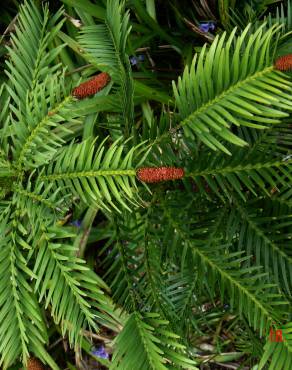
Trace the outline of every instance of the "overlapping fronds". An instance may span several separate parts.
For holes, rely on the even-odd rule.
[[[44,300],[46,309],[50,304],[50,311],[56,323],[61,325],[63,335],[67,334],[71,345],[79,346],[82,335],[82,329],[89,327],[94,330],[98,330],[97,323],[97,309],[107,311],[107,302],[101,289],[107,289],[105,283],[86,266],[84,261],[76,257],[76,248],[67,243],[65,244],[62,240],[73,236],[71,234],[58,228],[49,228],[38,241],[38,249],[34,269],[34,273],[36,276],[36,281],[34,289],[39,298],[39,301]]]
[[[57,12],[53,17],[49,18],[49,11],[46,5],[41,13],[33,1],[27,1],[21,6],[15,29],[15,34],[11,34],[12,46],[8,48],[10,58],[6,62],[9,81],[8,85],[12,90],[10,90],[11,95],[16,104],[23,108],[25,108],[27,98],[32,102],[32,96],[30,95],[38,83],[43,82],[47,77],[49,73],[53,74],[60,66],[55,64],[51,66],[50,65],[58,54],[63,46],[48,50],[48,47],[62,26],[64,20],[60,20],[63,11]]]
[[[59,197],[60,189],[52,191],[53,183],[46,185],[42,182],[35,183],[28,179],[26,187],[24,187],[17,183],[13,186],[14,196],[12,200],[12,204],[15,204],[20,211],[22,217],[26,217],[26,221],[35,232],[42,228],[42,224],[48,225],[52,225],[68,211],[69,202],[65,201],[67,197]]]
[[[272,329],[272,334],[267,340],[265,347],[265,351],[259,365],[258,369],[261,370],[266,368],[269,370],[284,370],[292,368],[292,323],[290,322],[278,328]],[[277,339],[277,330],[281,330],[281,334]]]
[[[275,24],[281,24],[282,26],[282,32],[284,36],[287,32],[291,31],[292,27],[292,4],[291,0],[287,0],[287,6],[286,10],[283,3],[281,3],[278,7],[277,5],[275,17],[270,11],[266,18],[267,22],[271,26]]]
[[[249,143],[249,155],[253,154],[258,152],[260,156],[263,154],[267,155],[269,152],[269,156],[274,158],[278,158],[284,161],[291,158],[289,154],[290,152],[292,133],[291,127],[288,117],[288,121],[285,120],[280,124],[275,125],[268,130],[262,131],[256,130],[258,131],[252,130],[246,127],[241,127],[239,130],[241,137]]]
[[[125,307],[131,312],[138,307],[142,310],[155,307],[162,316],[167,318],[171,308],[171,301],[169,300],[165,291],[166,287],[164,282],[162,265],[160,267],[161,259],[159,246],[155,239],[150,238],[148,234],[145,234],[145,227],[150,230],[153,226],[147,223],[150,222],[148,214],[141,216],[138,212],[129,214],[124,212],[122,217],[115,221],[116,228],[111,238],[100,254],[107,252],[103,262],[106,273],[104,277],[109,283],[113,294],[114,299]]]
[[[44,350],[44,344],[47,340],[47,334],[43,316],[32,288],[28,282],[29,279],[34,279],[35,275],[28,266],[25,255],[22,251],[23,247],[22,239],[27,232],[18,221],[18,214],[16,209],[7,208],[5,212],[2,213],[0,229],[0,244],[1,248],[0,259],[1,283],[2,287],[0,299],[0,336],[1,340],[0,351],[1,355],[0,360],[1,365],[5,370],[20,357],[26,362],[30,352],[34,353],[40,358],[51,365],[53,369],[59,369]]]
[[[109,0],[107,6],[106,15],[104,24],[83,27],[81,30],[81,35],[79,36],[79,40],[85,52],[89,54],[91,60],[98,68],[105,69],[115,80],[119,81],[122,77],[120,73],[124,65],[126,58],[126,43],[130,31],[129,20],[129,12],[124,13],[124,5],[123,1],[115,2],[117,1]]]
[[[230,303],[231,307],[237,309],[240,314],[245,316],[252,327],[259,330],[259,334],[262,336],[265,329],[275,320],[283,320],[285,308],[279,310],[280,305],[287,305],[279,293],[278,295],[275,289],[271,289],[271,284],[264,279],[265,275],[258,266],[246,267],[242,266],[242,262],[246,262],[249,258],[244,256],[239,252],[224,254],[225,246],[220,247],[216,246],[216,253],[214,253],[214,246],[210,247],[202,246],[201,247],[191,244],[190,247],[192,250],[194,258],[201,274],[206,274],[208,270],[207,280],[211,286],[218,281],[220,285],[220,292],[222,299],[225,295],[229,295]]]
[[[50,65],[64,46],[48,49],[63,23],[60,19],[62,11],[57,12],[55,16],[49,19],[48,7],[44,7],[42,14],[33,2],[28,2],[21,6],[15,33],[12,37],[12,48],[8,47],[9,57],[6,73],[9,79],[5,87],[12,100],[9,106],[11,110],[10,120],[5,120],[2,142],[6,153],[8,143],[4,136],[10,135],[13,144],[11,148],[17,168],[32,168],[48,162],[54,153],[56,148],[62,143],[62,139],[52,131],[61,121],[72,118],[69,110],[71,98],[64,99],[68,94],[68,88],[65,83],[64,76],[59,71],[60,65]]]
[[[266,160],[265,153],[255,153],[251,155],[244,150],[238,150],[231,158],[225,157],[219,154],[213,155],[209,152],[201,155],[199,160],[192,164],[189,172],[184,175],[193,178],[195,182],[199,184],[202,180],[206,181],[211,190],[221,198],[231,198],[232,191],[245,201],[249,192],[256,196],[260,194],[270,197],[273,188],[287,186],[292,182],[291,169],[292,159],[285,160],[278,158]]]
[[[74,113],[73,98],[69,96],[68,88],[65,81],[64,74],[56,73],[53,75],[49,75],[43,83],[37,85],[31,93],[33,101],[32,103],[27,103],[25,108],[17,109],[13,110],[18,120],[13,119],[11,128],[13,145],[12,150],[16,167],[25,169],[38,167],[49,162],[55,154],[58,147],[62,146],[65,142],[60,134],[71,132],[62,122],[73,120]],[[58,129],[58,134],[55,130]]]
[[[194,361],[190,360],[184,353],[185,347],[179,343],[179,336],[170,331],[168,327],[168,321],[160,319],[159,314],[148,313],[143,316],[135,312],[129,318],[123,330],[116,339],[116,350],[113,355],[111,370],[118,369],[124,370],[129,369],[154,370],[165,370],[170,368],[177,369],[196,369]]]
[[[141,298],[143,294],[140,282],[144,275],[143,260],[143,240],[144,226],[143,219],[139,219],[139,214],[124,212],[122,217],[114,218],[113,223],[114,227],[114,231],[109,241],[101,251],[101,254],[106,252],[106,256],[102,262],[106,271],[104,278],[109,282],[114,300],[125,307],[130,313],[137,305],[142,303]]]
[[[194,318],[194,307],[198,307],[198,298],[196,294],[199,288],[198,280],[197,282],[198,277],[194,269],[185,268],[183,271],[169,271],[167,278],[164,282],[164,294],[167,298],[167,301],[170,302],[170,307],[168,307],[168,312],[173,311],[172,315],[174,322],[177,326],[181,330],[185,329],[187,323],[190,325]],[[177,325],[177,323],[178,322],[181,324]]]
[[[250,258],[241,252],[235,252],[229,251],[228,239],[224,239],[223,230],[226,223],[226,208],[215,210],[209,209],[209,216],[205,216],[199,211],[189,212],[185,222],[179,222],[180,216],[178,210],[170,208],[169,201],[166,206],[168,222],[170,226],[170,231],[167,236],[170,249],[174,239],[182,250],[177,256],[181,255],[180,260],[183,272],[185,267],[193,263],[194,276],[204,276],[204,279],[197,279],[197,285],[207,286],[209,291],[213,292],[219,288],[222,301],[228,297],[231,307],[246,317],[250,325],[259,331],[261,335],[272,321],[283,319],[283,310],[279,308],[284,302],[281,295],[277,294],[276,286],[270,283],[268,275],[264,273],[261,267],[251,263]],[[230,226],[228,237],[232,240],[236,233]],[[189,267],[185,272],[190,273]],[[249,251],[253,255],[256,251]],[[278,261],[278,268],[280,268],[280,261]]]
[[[123,158],[123,145],[118,145],[121,139],[117,139],[105,152],[105,139],[96,150],[95,146],[95,142],[91,140],[85,141],[79,144],[72,144],[62,149],[58,156],[50,164],[46,169],[45,173],[40,175],[40,181],[47,183],[53,181],[61,188],[71,192],[87,204],[94,203],[100,207],[108,211],[112,208],[119,211],[118,205],[130,210],[125,200],[133,204],[137,204],[135,199],[136,187],[135,178],[136,172],[133,168],[133,156],[137,147],[133,147]]]
[[[265,29],[274,25],[281,25],[280,35],[281,34],[280,41],[283,35],[285,39],[288,36],[284,35],[291,30],[292,22],[292,5],[291,0],[286,0],[287,8],[284,3],[276,2],[277,6],[274,7],[273,11],[265,12],[268,8],[268,3],[261,2],[256,4],[254,3],[244,3],[244,9],[231,9],[231,20],[232,24],[242,30],[251,22],[251,30],[252,32],[258,29],[261,25],[265,24]],[[264,13],[264,18],[259,16]]]
[[[133,124],[133,83],[130,64],[126,51],[126,45],[128,36],[131,29],[129,25],[129,11],[124,12],[124,1],[109,0],[107,3],[106,14],[104,24],[82,27],[79,39],[81,45],[88,57],[88,60],[101,70],[109,73],[114,82],[118,83],[120,87],[119,93],[123,116],[126,138],[131,131],[131,127]]]
[[[51,338],[60,334],[75,351],[77,361],[81,351],[91,352],[89,340],[109,339],[113,352],[105,362],[111,370],[197,369],[193,357],[200,363],[221,361],[226,350],[238,348],[235,359],[243,359],[251,367],[260,360],[258,367],[291,370],[291,323],[283,324],[291,319],[292,261],[291,247],[292,171],[291,143],[292,82],[289,73],[291,57],[277,58],[289,43],[290,35],[284,33],[291,28],[291,1],[272,18],[249,25],[240,32],[235,29],[220,33],[224,18],[216,25],[209,45],[203,46],[174,86],[174,100],[169,95],[170,82],[177,74],[173,62],[189,60],[192,43],[186,47],[173,36],[168,36],[155,18],[154,1],[148,1],[143,15],[143,1],[106,0],[101,6],[84,1],[66,0],[66,13],[61,9],[52,17],[47,7],[32,0],[25,0],[8,34],[4,56],[6,69],[0,91],[0,365],[5,370],[21,361],[25,367],[29,358],[37,358],[54,370],[59,369],[46,351]],[[272,326],[282,326],[284,342],[268,342],[263,350],[263,338]],[[157,36],[173,45],[159,45],[159,55],[153,47]],[[161,53],[178,54],[171,60],[162,60]],[[133,83],[132,64],[135,78],[150,81]],[[170,15],[179,1],[171,1]],[[181,12],[168,18],[171,25]],[[136,59],[137,49],[146,55]],[[63,15],[68,21],[68,27],[63,27]],[[224,16],[226,21],[228,7],[224,5]],[[49,350],[56,355],[56,348],[52,345]],[[103,274],[104,282],[94,271]]]
[[[276,214],[278,213],[275,208],[269,217],[269,211],[265,205],[259,203],[259,207],[255,213],[254,201],[245,206],[234,200],[235,207],[230,211],[226,230],[227,238],[234,239],[234,236],[238,235],[238,250],[245,249],[248,255],[253,254],[256,258],[256,263],[265,267],[266,272],[271,273],[280,286],[284,288],[288,294],[291,294],[292,284],[292,266],[290,232],[292,222],[290,212]]]
[[[6,87],[5,83],[2,83],[0,87],[0,102],[1,106],[0,119],[0,132],[1,134],[0,139],[1,147],[1,152],[5,152],[7,153],[8,148],[9,148],[7,144],[7,134],[4,130],[3,127],[8,127],[9,124],[10,114],[9,106],[11,98],[6,89]]]
[[[280,119],[287,116],[292,107],[291,92],[291,82],[282,74],[274,69],[271,57],[270,43],[274,34],[278,32],[279,27],[275,26],[264,32],[262,25],[254,34],[248,34],[249,27],[248,25],[239,37],[235,36],[236,28],[226,41],[226,34],[216,37],[209,50],[204,46],[199,56],[195,56],[191,66],[185,68],[183,75],[179,80],[177,86],[173,83],[175,97],[179,113],[180,125],[184,130],[185,135],[195,137],[213,150],[221,150],[231,155],[231,153],[222,141],[241,146],[247,145],[245,141],[240,138],[234,132],[237,126],[245,126],[257,129],[263,129],[280,122]]]

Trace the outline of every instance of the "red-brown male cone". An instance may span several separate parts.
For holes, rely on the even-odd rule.
[[[31,358],[28,359],[27,366],[27,370],[45,370],[45,369],[42,363],[36,358],[31,357]]]
[[[137,176],[140,181],[148,183],[154,183],[162,181],[173,180],[180,179],[184,177],[184,171],[182,168],[168,167],[160,167],[156,168],[152,167],[147,167],[149,168],[140,168],[137,172]]]
[[[288,54],[280,57],[276,60],[274,65],[275,69],[282,71],[287,71],[292,70],[292,54]]]
[[[107,73],[103,72],[85,82],[80,84],[80,85],[73,89],[72,95],[77,98],[79,99],[83,99],[87,97],[91,96],[95,94],[99,91],[103,89],[109,82],[110,81],[110,77]]]

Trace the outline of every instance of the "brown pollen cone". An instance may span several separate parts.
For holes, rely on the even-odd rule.
[[[140,181],[148,183],[154,183],[163,181],[174,180],[180,179],[184,177],[184,171],[182,168],[170,167],[160,167],[156,168],[152,167],[147,167],[149,168],[140,168],[137,172],[137,176]]]
[[[27,370],[45,370],[45,368],[41,362],[36,358],[29,358],[28,362],[27,363]]]
[[[275,69],[282,71],[288,71],[292,70],[292,54],[288,54],[280,57],[276,60],[274,65]]]
[[[91,96],[95,94],[99,91],[103,89],[109,82],[110,81],[110,77],[107,73],[103,72],[102,72],[89,80],[81,84],[73,89],[72,95],[78,99],[83,99],[87,97]]]

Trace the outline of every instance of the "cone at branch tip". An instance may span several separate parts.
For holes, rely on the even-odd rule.
[[[283,56],[282,56],[276,59],[274,66],[276,70],[285,71],[291,71],[292,69],[292,54],[288,54]]]
[[[28,359],[27,366],[27,370],[45,370],[45,368],[41,362],[36,358],[31,357],[31,358]]]
[[[184,177],[184,171],[182,168],[170,167],[150,167],[146,168],[140,168],[137,172],[137,176],[140,181],[148,183],[154,183],[163,181],[174,180],[180,179]]]
[[[78,99],[83,99],[87,97],[91,96],[95,94],[104,88],[110,81],[110,77],[107,73],[103,72],[102,72],[89,80],[81,84],[73,89],[72,95]]]

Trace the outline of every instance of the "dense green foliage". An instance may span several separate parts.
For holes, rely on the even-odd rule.
[[[83,368],[81,357],[95,360],[94,368],[106,368],[114,370],[219,369],[225,364],[246,369],[292,369],[292,330],[291,317],[292,283],[292,74],[278,71],[273,64],[276,58],[291,52],[292,2],[269,8],[275,1],[241,1],[238,8],[235,0],[205,1],[169,1],[167,5],[151,0],[115,0],[50,2],[45,5],[33,0],[27,0],[16,9],[7,7],[2,16],[3,24],[10,25],[3,33],[1,48],[0,134],[0,366],[4,369],[18,368],[34,356],[54,370]],[[186,176],[181,180],[147,185],[138,180],[136,174],[140,167],[170,166],[183,168]],[[79,100],[72,95],[72,89],[100,71],[110,74],[111,82],[94,96]],[[91,346],[105,344],[110,358],[94,355]],[[274,342],[269,332],[282,329],[284,341]],[[62,337],[71,350],[64,355],[62,347],[54,345]],[[210,30],[202,29],[201,21],[209,22]]]

